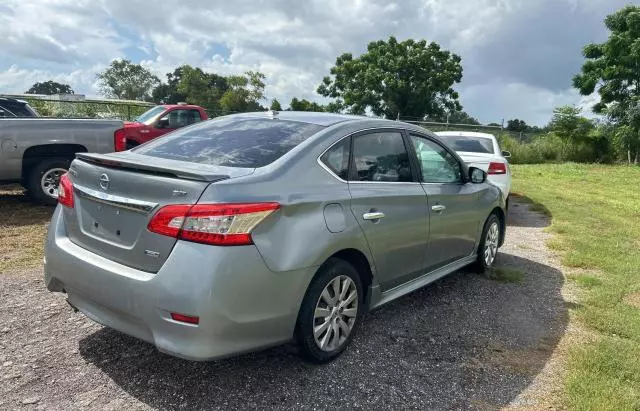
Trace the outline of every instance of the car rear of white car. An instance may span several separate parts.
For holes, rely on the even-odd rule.
[[[472,132],[438,132],[437,134],[444,142],[452,147],[467,165],[479,168],[488,173],[488,180],[500,188],[505,198],[508,198],[511,186],[511,174],[508,160],[504,157],[495,137],[491,134]]]

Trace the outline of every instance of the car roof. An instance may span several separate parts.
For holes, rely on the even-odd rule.
[[[265,112],[257,112],[234,114],[226,117],[245,118],[275,118],[283,120],[303,122],[323,126],[329,126],[348,121],[377,121],[392,124],[399,124],[395,121],[363,116],[334,113],[314,112],[292,111],[281,111],[275,112],[267,111]]]
[[[0,97],[0,102],[1,102],[24,105],[28,103],[27,102],[23,100],[19,100],[14,98],[4,97]]]
[[[442,131],[434,133],[439,136],[462,137],[477,137],[495,139],[495,137],[493,134],[477,132],[469,131]]]

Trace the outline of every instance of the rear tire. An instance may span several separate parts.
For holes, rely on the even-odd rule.
[[[59,180],[62,174],[67,173],[71,161],[67,159],[57,158],[52,158],[37,163],[31,170],[28,176],[26,185],[30,196],[36,201],[46,205],[53,206],[57,204],[57,196]]]
[[[300,310],[296,331],[302,355],[310,361],[317,363],[326,363],[338,357],[350,343],[360,324],[365,310],[363,286],[357,270],[350,264],[342,259],[332,258],[321,266],[308,288]]]
[[[477,255],[477,259],[475,264],[477,269],[480,273],[484,273],[493,266],[497,257],[499,246],[501,242],[501,237],[502,233],[500,220],[496,214],[491,214],[485,223],[482,233]]]
[[[140,144],[135,141],[131,140],[127,140],[126,143],[126,150],[129,150],[138,146]]]

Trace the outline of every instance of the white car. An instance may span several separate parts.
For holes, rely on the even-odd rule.
[[[495,136],[491,134],[465,131],[447,131],[436,133],[443,141],[456,151],[465,163],[471,166],[479,168],[487,172],[489,181],[500,188],[508,203],[508,198],[511,187],[511,173],[508,160],[511,156],[509,152],[501,150]]]

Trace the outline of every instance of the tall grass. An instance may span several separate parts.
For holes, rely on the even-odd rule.
[[[548,133],[536,136],[529,142],[523,142],[518,140],[509,134],[502,134],[497,136],[502,149],[511,152],[512,156],[510,160],[511,164],[535,164],[568,162],[591,163],[597,163],[610,162],[611,160],[609,145],[607,139],[600,136],[596,135],[583,142],[576,143],[564,141],[553,133]]]

